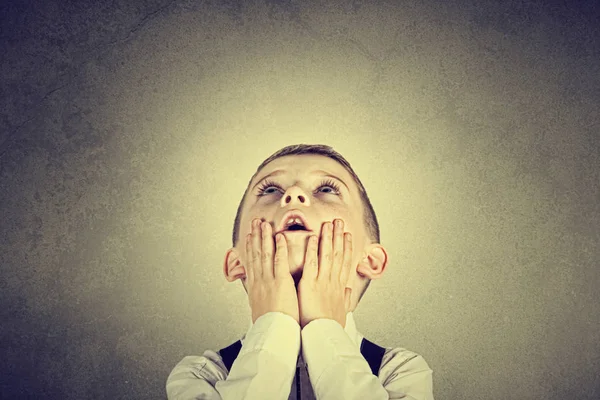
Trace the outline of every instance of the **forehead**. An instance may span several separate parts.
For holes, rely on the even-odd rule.
[[[325,156],[313,154],[303,154],[301,155],[291,155],[278,158],[272,161],[260,170],[252,181],[251,185],[255,184],[271,173],[278,170],[282,171],[279,176],[291,177],[300,179],[305,177],[318,176],[323,173],[334,175],[343,181],[351,191],[354,191],[354,182],[351,176],[343,166],[335,160]],[[312,172],[317,170],[322,172]]]

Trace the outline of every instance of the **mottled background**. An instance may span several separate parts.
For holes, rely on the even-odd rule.
[[[249,306],[240,282],[226,283],[222,269],[237,207],[249,178],[263,159],[287,144],[326,143],[346,156],[366,186],[379,219],[382,241],[391,259],[383,278],[373,283],[354,315],[360,332],[380,345],[407,348],[423,355],[433,369],[435,399],[600,399],[600,136],[600,15],[597,2],[499,2],[415,1],[409,2],[215,1],[6,1],[1,4],[0,167],[0,319],[0,398],[102,399],[164,399],[164,381],[183,356],[221,348],[240,338],[249,325]]]

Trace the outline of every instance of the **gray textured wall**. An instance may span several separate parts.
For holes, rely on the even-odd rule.
[[[221,273],[237,205],[254,168],[272,152],[293,143],[326,143],[344,154],[356,169],[371,196],[391,262],[382,280],[373,283],[355,313],[359,330],[381,345],[408,348],[422,354],[433,368],[436,399],[600,399],[599,227],[600,223],[600,51],[598,3],[502,2],[331,2],[326,6],[300,1],[218,2],[200,5],[193,1],[75,2],[41,0],[0,5],[1,30],[0,141],[0,319],[0,398],[110,399],[163,398],[166,375],[183,356],[219,348],[237,340],[247,328],[249,309],[240,283],[228,284]]]

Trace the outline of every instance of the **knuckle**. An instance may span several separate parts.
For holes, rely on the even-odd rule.
[[[271,257],[271,253],[268,251],[263,251],[261,254],[261,259],[263,262],[267,262],[269,261]]]
[[[278,265],[279,264],[285,261],[285,253],[283,252],[276,252],[274,256],[275,261]]]

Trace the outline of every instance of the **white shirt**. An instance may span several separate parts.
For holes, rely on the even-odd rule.
[[[356,328],[352,312],[347,312],[345,329],[336,321],[329,319],[319,319],[312,321],[301,330],[299,324],[291,317],[281,312],[270,312],[258,318],[241,340],[242,347],[229,372],[218,352],[208,350],[201,356],[186,356],[176,365],[168,377],[166,385],[167,396],[169,400],[209,399],[237,400],[246,399],[275,400],[296,399],[296,367],[304,372],[300,380],[301,400],[316,399],[322,400],[381,399],[433,400],[432,371],[422,356],[403,348],[386,348],[378,375],[374,375],[359,349],[364,337]]]

